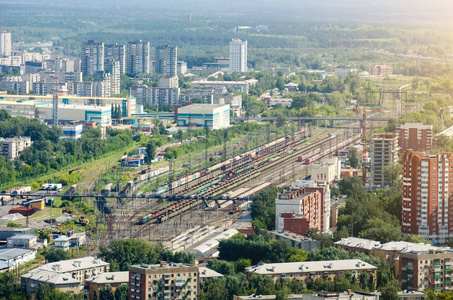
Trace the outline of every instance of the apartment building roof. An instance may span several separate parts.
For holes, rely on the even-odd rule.
[[[223,277],[223,275],[222,274],[215,271],[206,267],[199,267],[200,278],[203,279],[208,278],[219,277]]]
[[[270,231],[271,234],[277,236],[287,239],[289,239],[297,242],[308,241],[313,241],[311,238],[301,235],[287,231],[279,231],[273,230],[275,231]]]
[[[108,272],[100,274],[96,276],[94,276],[86,280],[87,283],[105,284],[120,283],[124,283],[129,282],[129,271],[125,271],[121,272]]]
[[[392,241],[375,248],[374,249],[388,251],[409,252],[413,251],[422,252],[428,251],[431,249],[442,249],[429,244],[415,243],[414,243],[402,241],[396,242]]]
[[[67,274],[55,273],[57,272],[51,271],[38,269],[28,272],[20,277],[25,278],[37,281],[43,283],[59,285],[60,284],[79,284],[82,283],[78,280],[74,279],[71,275]]]
[[[101,259],[93,257],[84,257],[82,258],[73,259],[69,260],[66,260],[50,263],[44,265],[39,268],[41,270],[46,270],[61,273],[66,273],[81,270],[99,267],[105,266],[109,266],[110,264],[101,260]]]
[[[367,250],[372,250],[381,246],[381,243],[377,241],[372,240],[353,237],[347,237],[349,238],[344,238],[334,243],[335,246],[342,246],[346,247],[357,248]]]
[[[303,262],[279,263],[269,264],[265,264],[249,267],[245,270],[250,273],[264,275],[284,274],[295,273],[322,272],[352,270],[361,270],[378,269],[372,265],[356,259],[352,259],[348,260],[321,261]]]

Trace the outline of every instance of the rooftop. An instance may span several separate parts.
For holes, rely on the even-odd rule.
[[[363,270],[378,269],[372,265],[356,259],[351,259],[349,260],[319,261],[305,262],[276,263],[272,264],[264,264],[250,267],[246,268],[247,272],[255,274],[267,275],[282,274],[300,273],[315,272],[322,272],[352,270]]]
[[[392,241],[382,245],[380,247],[376,247],[376,249],[380,250],[389,251],[410,252],[411,251],[419,251],[421,252],[428,251],[431,249],[441,249],[439,248],[429,244],[415,243],[406,242],[402,241],[396,242]]]
[[[318,191],[306,191],[305,188],[290,188],[289,190],[285,190],[281,193],[278,193],[277,196],[278,200],[293,200],[302,199],[309,195],[310,195],[317,192]]]
[[[206,278],[219,277],[223,277],[223,275],[215,271],[205,267],[199,267],[200,277],[202,279]]]
[[[411,128],[422,129],[428,129],[432,130],[433,129],[433,125],[425,125],[422,123],[406,123],[404,124],[398,124],[396,125],[396,129],[407,129]]]
[[[60,109],[67,109],[71,110],[71,109],[75,110],[76,109],[81,110],[102,111],[106,110],[110,110],[112,108],[109,106],[98,106],[78,105],[69,105],[59,104],[58,107]],[[53,104],[51,103],[36,103],[37,107],[53,108]]]
[[[33,239],[37,237],[36,235],[28,234],[17,234],[9,238],[10,239],[14,240],[17,239]]]
[[[299,242],[306,241],[312,241],[312,239],[308,237],[294,233],[287,231],[270,231],[271,234],[274,235],[288,239]]]
[[[334,243],[335,246],[342,246],[356,248],[368,250],[372,250],[381,246],[381,243],[377,241],[372,240],[353,237],[347,237],[349,238],[344,238]]]
[[[58,285],[59,284],[80,284],[81,282],[73,278],[71,275],[58,273],[52,271],[37,269],[35,269],[21,276],[21,277],[30,279],[43,283],[54,284]]]
[[[73,259],[69,260],[65,260],[46,264],[40,267],[39,270],[45,270],[63,273],[73,272],[78,270],[82,270],[91,268],[105,266],[109,266],[109,263],[105,262],[98,258],[90,257],[84,257],[82,258]]]
[[[98,284],[117,283],[127,283],[129,280],[129,271],[124,271],[122,272],[108,272],[100,274],[101,275],[94,276],[86,280],[86,282],[90,282]]]
[[[68,237],[63,235],[61,236],[56,239],[54,239],[54,242],[63,242],[68,241],[71,239]]]
[[[25,254],[33,252],[33,250],[20,248],[4,248],[0,249],[0,260],[5,261],[5,260],[9,260],[16,257],[21,256]]]
[[[132,265],[131,267],[139,268],[144,269],[164,269],[177,268],[190,267],[194,267],[193,265],[184,263],[176,263],[170,262],[168,263],[163,261],[162,263],[151,265],[146,264],[136,265]]]

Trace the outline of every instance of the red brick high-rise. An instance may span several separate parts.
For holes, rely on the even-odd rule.
[[[453,198],[453,153],[446,153],[439,155],[427,155],[407,149],[402,158],[403,171],[402,223],[401,230],[403,235],[420,235],[437,243],[444,243],[453,237],[453,205],[450,205],[449,200]]]
[[[399,137],[398,141],[401,153],[409,149],[422,152],[426,151],[430,151],[432,147],[433,133],[433,125],[424,125],[421,123],[407,123],[405,124],[400,124],[396,125],[395,131],[399,133]]]

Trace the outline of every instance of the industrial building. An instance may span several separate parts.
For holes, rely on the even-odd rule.
[[[226,128],[230,126],[230,109],[229,105],[217,104],[193,104],[188,106],[182,107],[175,109],[175,114],[177,121],[178,126],[189,127],[206,127],[212,129],[219,129]]]
[[[200,280],[199,267],[181,263],[173,263],[161,262],[160,264],[150,265],[143,264],[130,266],[129,271],[129,299],[157,299],[161,298],[170,299],[184,299],[193,300],[197,299],[200,285]]]
[[[247,93],[249,92],[249,88],[254,85],[259,81],[255,79],[248,79],[250,80],[238,81],[209,81],[207,80],[193,81],[190,83],[204,87],[208,87],[213,88],[222,87],[229,88],[236,91]]]
[[[59,98],[59,104],[86,106],[108,106],[109,108],[113,105],[121,108],[121,117],[129,117],[136,112],[136,99],[133,97],[127,98],[105,97],[83,97],[67,95],[61,95]],[[52,95],[43,96],[27,95],[0,95],[0,109],[5,109],[9,111],[12,116],[16,116],[35,117],[35,108],[30,103],[52,103]]]
[[[388,181],[384,174],[384,169],[386,166],[395,162],[398,160],[398,153],[399,149],[398,144],[398,133],[374,133],[371,138],[371,171],[370,186],[379,186],[383,187],[388,186]]]
[[[12,160],[19,156],[20,152],[24,150],[32,145],[32,142],[30,137],[16,137],[12,138],[8,138],[6,139],[0,138],[0,151],[1,149],[0,155]]]
[[[13,248],[2,248],[0,251],[0,271],[6,271],[14,269],[19,267],[19,266],[31,261],[36,258],[36,251],[31,249]]]
[[[111,126],[112,124],[111,107],[105,106],[93,106],[71,105],[59,105],[58,110],[58,116],[59,122],[68,122],[79,121],[87,123],[96,123],[98,126],[103,127]],[[46,121],[52,121],[53,117],[53,104],[37,103],[36,108],[36,118]]]
[[[62,140],[77,139],[81,138],[83,129],[83,124],[68,124],[70,125],[65,125],[61,126],[63,133],[63,134],[61,137]]]
[[[304,262],[275,263],[269,264],[262,264],[246,268],[246,273],[248,278],[255,274],[271,277],[275,281],[280,281],[281,279],[285,279],[305,281],[307,279],[315,280],[321,278],[332,280],[337,276],[344,276],[346,271],[350,271],[353,277],[357,279],[359,278],[361,273],[366,272],[373,277],[375,284],[376,282],[376,273],[377,267],[357,259],[350,259],[348,260],[316,261]]]
[[[402,220],[401,231],[403,235],[422,235],[425,239],[440,243],[446,243],[453,234],[453,221],[451,215],[453,211],[453,207],[450,202],[450,198],[453,193],[453,175],[450,170],[453,165],[453,153],[446,153],[439,155],[427,155],[407,149],[402,158],[403,171]]]
[[[395,130],[398,134],[398,141],[400,149],[400,152],[404,153],[408,149],[420,152],[429,151],[432,149],[433,137],[433,125],[424,125],[421,123],[406,123],[404,124],[397,124]]]

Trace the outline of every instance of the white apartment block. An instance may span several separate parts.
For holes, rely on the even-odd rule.
[[[247,41],[242,41],[239,39],[233,39],[230,43],[230,49],[229,53],[230,55],[229,64],[229,68],[231,72],[246,72],[247,70]]]
[[[3,30],[0,30],[0,56],[10,56],[12,48],[11,47],[11,33]]]
[[[24,150],[32,145],[32,142],[30,137],[13,137],[15,138],[0,139],[0,150],[1,150],[0,154],[5,157],[11,159],[15,159],[18,155],[19,157],[20,152]]]

